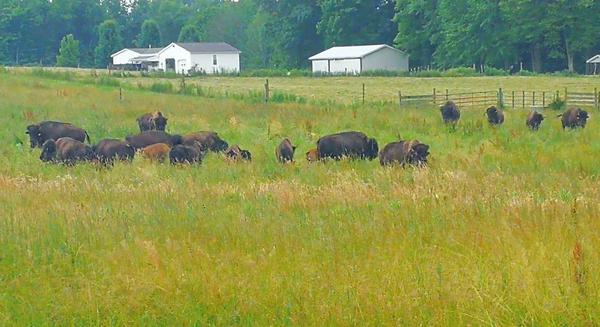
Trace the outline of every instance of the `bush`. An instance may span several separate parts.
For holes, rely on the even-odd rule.
[[[552,110],[560,111],[565,109],[566,107],[566,102],[565,100],[560,98],[561,97],[558,97],[548,104],[548,108]]]
[[[520,76],[535,76],[536,74],[530,71],[524,69],[520,71],[515,74],[515,75]]]
[[[154,83],[150,85],[149,90],[153,92],[162,93],[173,93],[173,84],[169,82],[154,82]]]
[[[567,70],[562,70],[564,71],[559,71],[551,73],[550,75],[554,76],[565,77],[575,77],[580,76],[579,74],[575,72],[571,72]]]
[[[118,87],[120,86],[120,82],[116,79],[108,76],[101,76],[95,80],[96,84],[101,85]]]
[[[430,77],[442,77],[442,72],[438,70],[424,70],[420,71],[417,71],[412,73],[412,76],[417,77],[427,78]]]
[[[484,74],[486,76],[508,76],[509,74],[509,72],[503,69],[499,69],[494,67],[485,67]]]
[[[452,68],[445,71],[442,74],[443,77],[469,77],[480,76],[480,75],[475,69],[468,67],[460,67],[456,68]]]
[[[239,73],[236,73],[237,75],[245,77],[305,77],[312,76],[312,72],[310,70],[302,69],[252,69],[250,70],[245,70]]]
[[[74,73],[67,71],[58,71],[46,70],[42,68],[36,68],[31,71],[31,74],[38,77],[49,79],[57,80],[70,81],[74,79],[75,75]]]

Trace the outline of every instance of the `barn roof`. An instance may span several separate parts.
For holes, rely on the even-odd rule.
[[[156,54],[162,50],[162,48],[125,48],[111,55],[111,57],[113,57],[122,53],[128,50],[131,51],[136,52],[136,53],[141,55],[152,54]]]
[[[187,50],[192,53],[223,53],[225,52],[240,53],[240,51],[234,47],[227,43],[223,42],[198,42],[194,43],[174,43],[177,45]]]
[[[381,44],[377,45],[372,45],[350,46],[343,46],[333,47],[310,57],[309,60],[321,60],[344,59],[354,59],[363,58],[368,55],[381,49],[386,48],[392,49],[401,53],[405,54],[403,51],[396,49],[385,44]]]
[[[600,63],[600,54],[598,55],[597,55],[587,60],[586,63]]]

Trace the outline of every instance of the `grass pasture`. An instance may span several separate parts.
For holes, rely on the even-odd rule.
[[[130,90],[120,102],[117,87],[54,80],[5,71],[0,78],[0,200],[0,325],[427,325],[600,325],[600,182],[600,124],[594,113],[585,130],[562,131],[555,112],[549,112],[539,132],[531,133],[525,127],[526,111],[506,111],[506,124],[496,129],[485,124],[482,110],[466,110],[456,130],[443,125],[436,108],[402,109],[383,105],[321,107],[313,104],[264,104]],[[177,167],[149,163],[141,158],[106,170],[87,164],[70,168],[43,164],[38,160],[39,150],[30,150],[24,132],[28,124],[48,119],[68,121],[87,129],[94,143],[103,137],[122,137],[136,132],[136,116],[159,109],[169,117],[168,129],[172,134],[214,129],[231,144],[237,143],[253,152],[253,163],[230,164],[213,154],[199,167]],[[430,168],[422,169],[381,168],[378,162],[351,161],[308,164],[302,156],[323,135],[354,128],[378,139],[380,147],[399,138],[416,138],[431,146]],[[283,166],[276,163],[274,149],[282,137],[289,137],[298,147],[295,165]],[[586,84],[581,88],[593,87],[594,79],[536,77],[531,85]],[[323,90],[337,86],[337,79],[301,79],[296,85],[314,84]],[[459,88],[480,90],[477,80],[445,79]],[[246,84],[245,79],[201,79],[214,85]],[[399,79],[394,81],[429,89],[428,80]],[[319,91],[306,88],[296,94],[321,97]],[[373,78],[374,83],[386,84],[387,79]],[[343,85],[359,79],[338,79]],[[334,98],[344,102],[344,92]]]

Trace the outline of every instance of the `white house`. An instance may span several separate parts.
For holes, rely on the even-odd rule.
[[[592,57],[586,61],[586,73],[590,75],[595,75],[600,74],[600,54],[597,55]]]
[[[216,43],[172,43],[164,48],[157,54],[158,60],[158,69],[164,71],[168,71],[185,74],[193,72],[201,72],[209,74],[220,73],[228,73],[239,72],[240,69],[239,50],[228,44],[223,42]]]
[[[313,73],[350,74],[359,74],[365,71],[381,70],[396,71],[406,71],[410,68],[408,64],[409,56],[407,53],[384,44],[378,45],[346,46],[333,47],[315,55],[309,58],[312,63],[312,67]]]
[[[122,65],[126,65],[135,64],[133,58],[144,57],[150,57],[157,54],[162,48],[125,48],[111,55],[114,66]]]

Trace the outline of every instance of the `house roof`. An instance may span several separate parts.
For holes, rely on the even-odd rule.
[[[343,46],[333,47],[310,57],[309,60],[320,60],[343,59],[354,59],[363,58],[368,55],[381,49],[388,48],[401,53],[406,54],[403,51],[396,49],[385,44],[380,44],[378,45],[372,45],[350,46]]]
[[[595,56],[594,56],[586,61],[586,63],[600,63],[600,54]]]
[[[156,54],[162,50],[162,48],[125,48],[111,55],[111,57],[114,57],[126,51],[131,51],[136,52],[136,53],[141,55],[148,54]]]
[[[195,43],[174,43],[177,45],[187,50],[192,53],[225,53],[229,52],[236,53],[240,53],[240,51],[234,47],[227,43],[223,42],[197,42]]]

